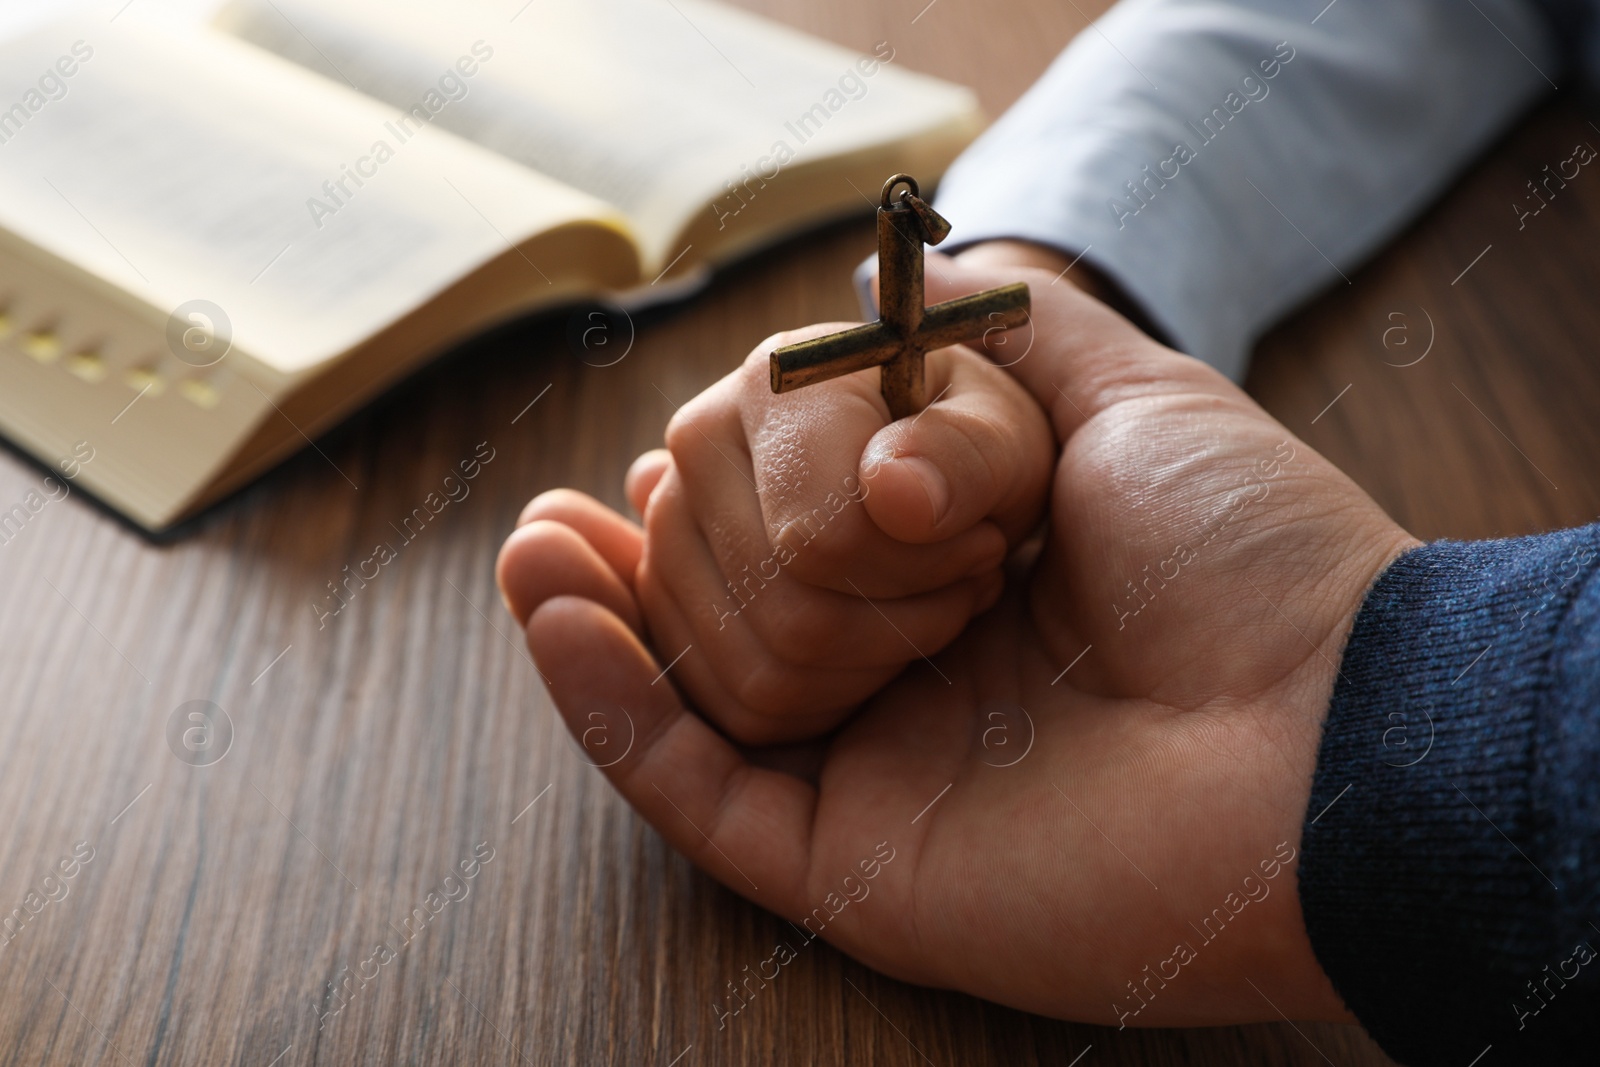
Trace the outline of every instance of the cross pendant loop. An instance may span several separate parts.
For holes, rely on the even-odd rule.
[[[1028,321],[1030,298],[1027,283],[1015,283],[924,308],[924,244],[938,244],[950,233],[951,225],[920,197],[918,182],[907,174],[896,174],[885,181],[877,214],[880,318],[874,323],[776,349],[771,355],[771,388],[777,394],[875,366],[882,367],[880,388],[893,420],[913,415],[925,407],[924,357],[928,351],[981,338],[990,331],[1008,329]],[[898,186],[905,186],[897,199],[893,195]]]

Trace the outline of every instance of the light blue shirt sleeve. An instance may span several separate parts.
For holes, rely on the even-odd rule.
[[[1360,263],[1436,196],[1460,169],[1555,82],[1563,53],[1559,36],[1539,4],[1521,0],[1234,0],[1124,0],[1075,39],[1034,86],[957,160],[940,185],[935,207],[953,223],[952,249],[994,237],[1028,239],[1082,258],[1120,285],[1177,347],[1239,379],[1259,334],[1289,310],[1329,284],[1344,284]]]

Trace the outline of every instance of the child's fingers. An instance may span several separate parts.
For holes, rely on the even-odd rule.
[[[891,423],[873,436],[862,457],[862,477],[871,489],[863,503],[876,525],[901,542],[936,543],[987,518],[997,524],[1012,545],[1023,538],[1041,519],[1056,451],[1048,422],[1038,403],[1011,378],[971,350],[962,346],[929,353],[927,390],[934,401],[918,415]]]
[[[729,583],[709,549],[703,554],[676,548],[669,565],[656,567],[652,579],[670,592],[689,629],[688,636],[737,691],[743,687],[737,681],[755,667],[768,663],[800,668],[825,668],[838,673],[898,667],[907,661],[943,648],[959,634],[971,617],[991,607],[1005,578],[997,568],[926,592],[895,598],[880,598],[855,591],[842,593],[809,585],[777,568],[751,568]],[[651,539],[671,539],[681,546],[694,545],[697,529],[681,495],[674,492],[653,504],[650,516]],[[746,695],[746,703],[769,708],[772,702]],[[796,704],[803,707],[806,698],[796,695]]]
[[[837,707],[804,676],[776,660],[742,616],[741,602],[729,588],[712,553],[700,535],[684,497],[681,477],[671,468],[651,503],[647,518],[650,551],[640,568],[639,602],[649,620],[651,644],[672,664],[670,680],[692,695],[702,712],[726,732],[745,743],[761,743],[812,735],[835,720]],[[870,691],[887,680],[886,676],[860,678],[861,671],[833,671],[835,679],[852,679]],[[787,704],[768,703],[775,698],[788,700]]]
[[[933,653],[954,638],[972,616],[992,605],[1004,580],[998,570],[918,597],[869,602],[858,596],[811,588],[776,570],[765,580],[754,570],[735,586],[726,582],[709,547],[701,539],[677,472],[670,471],[651,503],[647,519],[651,551],[641,567],[638,595],[650,623],[651,642],[667,659],[681,655],[671,672],[711,720],[744,743],[763,743],[812,735],[923,652]],[[657,561],[655,545],[673,545],[669,558]]]
[[[650,495],[671,462],[671,453],[663,447],[647,451],[635,459],[625,476],[624,492],[636,513],[641,516],[645,513]]]
[[[1004,538],[994,529],[955,531],[941,545],[908,545],[889,538],[870,519],[860,503],[868,490],[857,481],[861,449],[886,418],[876,394],[866,401],[862,383],[843,378],[779,397],[771,393],[763,362],[752,358],[742,370],[681,407],[669,425],[667,438],[673,461],[692,504],[696,521],[729,583],[773,578],[778,572],[846,594],[891,599],[941,588],[1000,564],[1005,554]]]
[[[606,744],[589,755],[623,796],[677,850],[734,891],[784,916],[805,910],[800,896],[807,881],[817,790],[796,777],[752,765],[709,726],[682,706],[671,687],[654,683],[662,670],[621,619],[587,599],[563,597],[545,602],[531,617],[527,630],[529,647],[569,728],[581,744],[602,737],[590,731],[601,728]]]
[[[525,625],[530,615],[546,600],[563,595],[581,596],[603,605],[637,631],[642,628],[642,620],[632,592],[586,537],[565,523],[544,519],[538,519],[517,528],[501,548],[496,567],[496,577],[507,607],[520,624]]]

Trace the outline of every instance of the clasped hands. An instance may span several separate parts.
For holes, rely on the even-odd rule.
[[[1044,251],[982,245],[958,258],[928,256],[930,303],[1023,279],[1034,294],[1030,325],[928,355],[928,408],[891,423],[872,370],[778,397],[767,384],[771,348],[840,328],[831,323],[775,336],[670,420],[664,447],[636,460],[624,487],[642,526],[572,489],[542,493],[527,506],[500,554],[497,579],[561,714],[578,740],[632,736],[629,749],[585,747],[622,796],[674,847],[724,885],[884,973],[1049,1015],[1115,1026],[1202,1025],[1279,1018],[1350,1019],[1310,950],[1292,874],[1320,735],[1345,637],[1368,584],[1414,541],[1351,482],[1213,369],[1158,344],[1062,277]],[[835,904],[866,861],[891,853],[857,903]],[[1241,884],[1269,887],[1236,910]]]

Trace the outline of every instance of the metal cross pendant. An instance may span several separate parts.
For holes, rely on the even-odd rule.
[[[925,406],[924,357],[927,351],[978,339],[993,329],[1009,329],[1027,321],[1031,299],[1027,283],[1015,283],[924,308],[924,244],[937,245],[948,235],[951,225],[920,198],[918,183],[908,175],[896,174],[885,183],[877,216],[880,318],[877,322],[776,349],[770,357],[772,392],[785,392],[875,366],[881,367],[881,390],[894,420],[913,415]],[[891,194],[904,185],[898,200]]]

